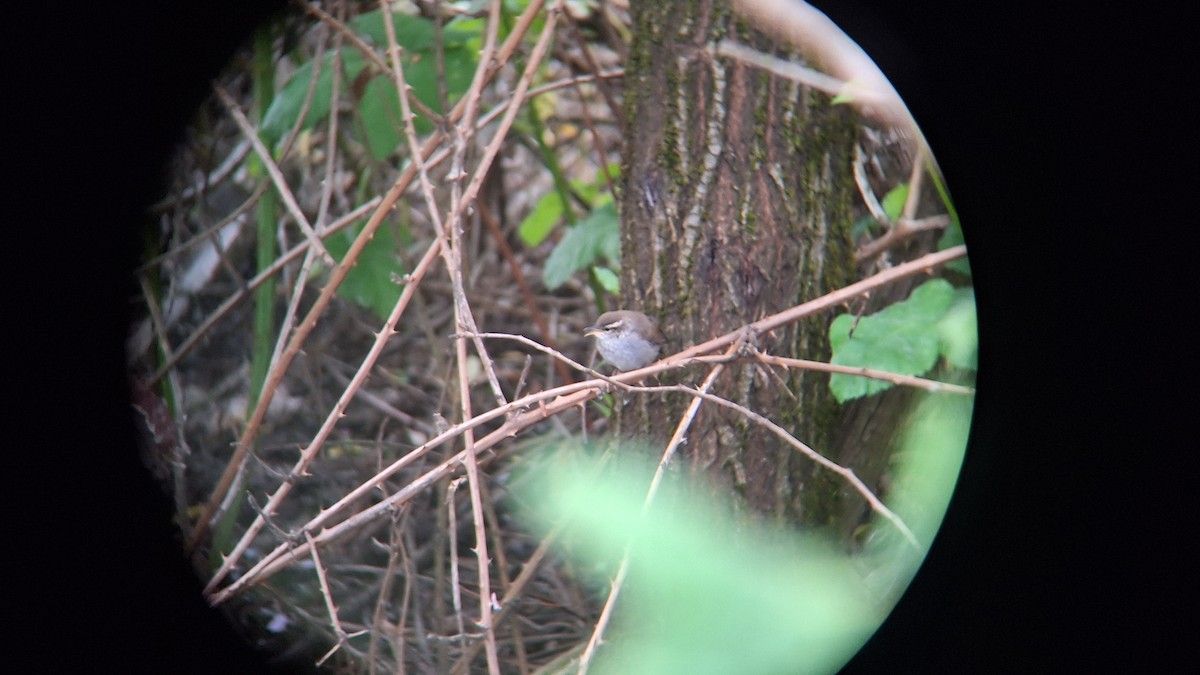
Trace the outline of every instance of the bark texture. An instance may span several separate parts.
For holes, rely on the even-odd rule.
[[[831,104],[828,96],[713,53],[717,40],[731,38],[765,52],[798,59],[739,21],[724,1],[633,2],[635,36],[626,72],[626,146],[619,203],[622,219],[622,297],[624,307],[640,309],[658,321],[673,352],[845,285],[856,276],[850,232],[855,185],[851,168],[858,126],[852,109]],[[680,457],[694,474],[708,476],[718,490],[737,491],[754,510],[793,522],[832,525],[837,520],[845,484],[819,469],[771,433],[728,410],[704,404]],[[814,448],[823,449],[839,416],[824,375],[766,371],[747,362],[728,366],[713,392],[759,411]],[[688,400],[674,396],[634,398],[620,411],[623,432],[668,439]],[[819,316],[757,339],[759,347],[777,355],[827,360],[829,316]],[[684,377],[698,382],[699,371]]]

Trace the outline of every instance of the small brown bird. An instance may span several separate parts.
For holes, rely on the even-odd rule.
[[[656,361],[664,339],[653,321],[641,312],[629,310],[617,310],[602,314],[595,324],[584,329],[584,335],[596,337],[598,349],[603,358],[622,371],[636,370]]]

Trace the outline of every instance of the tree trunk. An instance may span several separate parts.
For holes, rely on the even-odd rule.
[[[624,307],[639,309],[656,319],[668,339],[668,352],[700,342],[845,285],[856,277],[850,230],[855,187],[852,168],[858,121],[851,108],[832,104],[828,96],[714,53],[715,42],[726,37],[768,53],[799,59],[737,20],[726,2],[714,0],[632,3],[635,33],[625,76],[626,145],[619,203],[623,224],[621,283]],[[707,475],[719,490],[739,493],[753,510],[796,523],[831,526],[838,519],[845,483],[814,465],[770,432],[727,409],[705,403],[692,426],[680,455],[695,475]],[[828,375],[796,371],[769,373],[749,361],[728,366],[712,392],[760,412],[818,451],[827,446],[840,413],[828,390]],[[821,315],[757,338],[760,349],[781,356],[826,360],[829,356],[827,331],[832,315]],[[623,432],[667,439],[689,400],[677,395],[635,398],[620,412]],[[693,382],[702,377],[698,370],[682,377]]]

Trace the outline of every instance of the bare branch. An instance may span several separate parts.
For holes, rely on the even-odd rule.
[[[294,195],[269,151],[262,143],[252,125],[227,91],[218,84],[214,84],[214,90],[254,149],[269,174],[276,189],[292,217],[326,264],[332,265],[337,264],[326,249],[297,203]]]
[[[475,442],[475,452],[483,451],[529,426],[599,395],[605,390],[604,383],[625,387],[651,374],[686,366],[689,360],[737,343],[749,332],[765,332],[825,309],[839,305],[847,300],[886,284],[932,269],[965,255],[965,247],[956,247],[890,268],[862,281],[685,350],[641,369],[568,385],[526,396],[478,415],[451,428],[415,449],[369,480],[304,525],[305,530],[318,531],[333,515],[380,485],[385,479],[441,444],[488,421],[517,411],[498,429]],[[329,541],[382,515],[387,509],[403,503],[436,480],[452,473],[457,464],[465,459],[465,451],[461,451],[386,499],[324,531],[317,538],[317,542]],[[290,557],[303,552],[282,546],[268,554],[255,566],[227,588],[216,593],[216,585],[261,528],[261,516],[243,538],[206,589],[215,605],[282,568],[281,560],[286,554]],[[342,409],[340,401],[322,429],[330,428]],[[278,500],[274,494],[264,511],[271,513]],[[319,443],[315,438],[303,454],[307,456]],[[288,484],[284,482],[277,494],[286,494]],[[427,259],[437,246],[436,242],[426,254]],[[537,343],[516,335],[526,344]],[[562,357],[574,366],[582,368],[578,363]],[[363,366],[374,362],[369,356]],[[319,433],[318,438],[323,441],[325,436]]]
[[[935,393],[949,393],[970,396],[975,394],[974,388],[877,370],[859,367],[843,366],[817,361],[779,357],[760,353],[757,357],[762,362],[787,368],[795,368],[864,377],[891,382],[896,385],[920,388]]]

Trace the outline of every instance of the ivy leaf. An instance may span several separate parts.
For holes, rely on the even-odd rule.
[[[586,269],[603,258],[613,263],[619,260],[620,242],[619,222],[615,206],[610,200],[592,210],[589,216],[570,228],[548,257],[543,274],[543,281],[548,289],[553,290],[560,286],[575,273]]]
[[[870,368],[903,375],[918,375],[930,371],[943,350],[939,323],[945,316],[955,297],[955,289],[944,279],[933,279],[916,288],[907,299],[870,316],[862,317],[854,327],[855,316],[845,314],[838,316],[830,326],[831,364]],[[830,387],[836,399],[842,402],[883,391],[893,386],[890,382],[835,373],[830,379]]]

